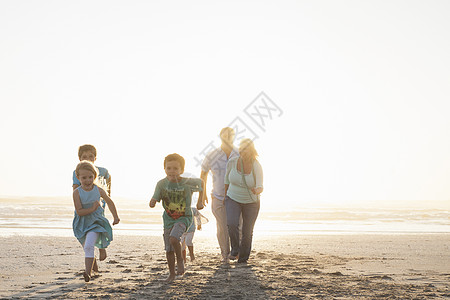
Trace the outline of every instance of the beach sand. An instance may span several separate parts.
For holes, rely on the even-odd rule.
[[[419,234],[397,235],[378,234],[352,235],[320,235],[255,237],[251,258],[247,264],[239,264],[232,262],[228,265],[221,264],[216,238],[204,236],[199,233],[193,238],[197,260],[186,263],[186,273],[171,283],[165,283],[168,272],[163,246],[162,237],[117,235],[108,249],[108,258],[99,264],[100,276],[85,284],[83,278],[84,258],[82,249],[75,238],[63,237],[34,237],[22,236],[0,237],[0,268],[1,272],[0,299],[28,298],[59,299],[283,299],[435,299],[450,298],[450,234]]]

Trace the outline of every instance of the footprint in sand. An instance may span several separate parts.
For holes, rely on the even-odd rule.
[[[281,261],[285,259],[282,257],[275,257],[271,259],[275,261]]]
[[[328,273],[328,275],[337,276],[345,276],[340,272],[335,272],[331,273]]]
[[[256,257],[260,259],[267,259],[268,257],[268,255],[267,254],[263,252],[260,252],[256,254]]]
[[[66,280],[71,278],[68,277],[60,277],[56,278],[56,280]]]
[[[375,279],[389,280],[393,280],[394,279],[386,275],[380,276],[382,275],[374,275],[376,276],[371,276],[368,278]]]

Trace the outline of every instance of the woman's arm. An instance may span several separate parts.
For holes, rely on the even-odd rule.
[[[225,198],[227,195],[227,191],[229,187],[229,184],[226,184],[224,185],[225,189],[224,193],[225,195],[224,194]]]
[[[224,192],[224,196],[226,199],[228,189],[230,184],[230,180],[229,175],[233,166],[233,162],[238,159],[230,159],[227,164],[226,167],[226,171],[224,179],[224,185],[225,189]]]
[[[262,193],[263,189],[263,172],[261,164],[257,161],[255,161],[253,170],[255,177],[255,187],[251,189],[252,193],[256,195]]]
[[[114,203],[112,200],[105,191],[101,188],[99,188],[100,194],[101,196],[105,201],[108,206],[108,207],[112,214],[114,219],[113,224],[114,225],[118,224],[120,222],[120,218],[118,216],[116,208]]]
[[[100,205],[100,201],[94,202],[91,208],[83,208],[82,206],[80,197],[78,189],[73,192],[73,200],[76,213],[80,216],[85,216],[95,212]]]

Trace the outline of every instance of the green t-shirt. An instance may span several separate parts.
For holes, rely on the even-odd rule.
[[[183,222],[186,226],[186,230],[191,225],[192,221],[191,201],[193,192],[202,191],[202,180],[198,178],[183,178],[177,183],[169,181],[166,177],[157,183],[154,194],[152,198],[158,201],[158,202],[162,200],[162,203],[164,210],[163,216],[164,228],[168,229],[173,227],[176,222]]]

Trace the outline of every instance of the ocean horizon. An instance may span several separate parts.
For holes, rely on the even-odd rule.
[[[291,207],[285,211],[281,209],[274,210],[262,207],[255,226],[254,236],[330,234],[397,234],[420,233],[450,233],[450,210],[445,208],[434,208],[430,209],[422,208],[352,207]],[[73,236],[72,229],[72,223],[74,212],[72,199],[67,197],[5,197],[0,199],[0,236],[24,235],[43,236]],[[162,216],[163,210],[160,205],[153,209],[148,208],[148,201],[122,198],[114,200],[118,209],[121,223],[113,227],[115,234],[120,235],[145,235],[158,236],[162,234]],[[215,237],[216,231],[215,219],[209,205],[201,212],[209,221],[198,234]],[[113,220],[107,209],[106,214],[108,219]]]

